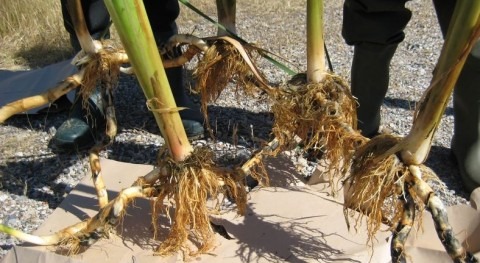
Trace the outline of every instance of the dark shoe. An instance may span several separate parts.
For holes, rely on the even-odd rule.
[[[93,133],[90,126],[82,119],[71,116],[71,117],[64,122],[59,128],[53,139],[54,146],[57,151],[66,153],[87,150],[93,146],[95,141]]]
[[[182,119],[182,122],[188,139],[191,140],[195,140],[202,139],[204,136],[204,131],[205,133],[203,126],[200,122],[192,120],[186,120]]]
[[[58,113],[69,110],[71,108],[72,104],[65,94],[53,102],[51,104],[48,108],[44,108],[38,111],[37,113],[42,114],[54,113]]]
[[[90,149],[95,143],[96,139],[101,136],[101,132],[105,131],[105,118],[103,112],[101,95],[99,90],[96,90],[90,97],[88,101],[88,109],[84,109],[81,96],[76,96],[75,102],[72,108],[69,118],[58,128],[56,133],[52,140],[55,150],[62,152],[72,152]]]

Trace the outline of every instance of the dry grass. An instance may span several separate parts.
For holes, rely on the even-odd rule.
[[[60,1],[54,0],[1,0],[0,9],[0,56],[0,69],[7,69],[11,70],[39,68],[68,58],[73,55],[73,50],[70,45],[68,33],[64,30]],[[191,3],[211,17],[216,20],[216,8],[214,0],[192,0]],[[181,14],[177,22],[181,25],[188,21],[192,21],[200,23],[205,21],[204,19],[186,7],[180,4],[181,10]],[[245,8],[260,7],[264,6],[266,2],[255,0],[251,0],[248,4],[240,2],[237,6],[237,10],[241,13]],[[279,1],[269,1],[270,9],[288,9],[291,5],[292,0],[283,0]],[[119,41],[114,28],[112,28],[112,38],[117,42]],[[199,34],[198,30],[203,30],[198,28],[193,30]],[[181,28],[181,31],[186,31]]]
[[[0,46],[0,68],[9,69],[15,69],[36,68],[51,64],[62,60],[71,56],[73,51],[69,43],[68,35],[65,30],[63,24],[60,1],[54,0],[2,0],[0,7]]]
[[[40,68],[71,57],[73,53],[70,43],[68,34],[64,28],[60,1],[54,0],[1,0],[0,9],[0,47],[0,69],[4,69],[15,70]],[[216,12],[214,0],[193,1],[203,10],[208,10],[208,13]],[[181,19],[203,19],[196,15],[185,11],[187,16]],[[117,39],[115,29],[112,30],[112,39]]]

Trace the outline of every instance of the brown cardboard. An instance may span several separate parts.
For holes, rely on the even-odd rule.
[[[347,229],[343,213],[341,198],[332,198],[327,188],[321,185],[305,186],[296,176],[294,170],[287,166],[285,161],[270,160],[267,164],[272,180],[272,187],[260,188],[250,193],[247,213],[244,217],[236,215],[235,211],[228,211],[212,219],[215,223],[223,225],[234,239],[227,240],[217,234],[217,247],[209,254],[188,259],[194,262],[367,262],[390,262],[389,232],[378,232],[373,253],[366,245],[365,225],[356,231]],[[108,239],[102,239],[83,253],[69,257],[56,254],[53,247],[42,247],[25,244],[13,248],[3,259],[3,263],[24,262],[52,262],[57,263],[76,262],[116,262],[182,262],[182,256],[157,257],[152,254],[159,241],[151,240],[150,201],[141,199],[128,209],[128,214],[119,230],[122,236],[113,235]],[[90,179],[88,175],[83,180],[34,234],[50,234],[95,213],[97,204]],[[407,243],[407,252],[413,262],[451,262],[438,240],[428,212],[423,219],[423,232],[413,231]],[[448,208],[450,221],[461,241],[468,242],[470,249],[480,255],[480,217],[478,211],[465,205]],[[110,160],[102,160],[102,166],[110,197],[115,197],[119,190],[130,185],[137,177],[145,174],[151,170],[152,166],[123,163]],[[168,221],[163,219],[164,228]]]

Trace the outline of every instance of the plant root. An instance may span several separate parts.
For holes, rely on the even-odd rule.
[[[237,90],[242,89],[248,94],[252,95],[256,94],[257,87],[252,79],[251,69],[242,56],[236,47],[230,44],[226,41],[222,39],[217,39],[212,41],[209,48],[205,52],[194,73],[197,78],[197,82],[196,91],[202,96],[202,103],[207,103],[215,101],[230,81],[235,81]],[[249,58],[253,57],[254,49],[247,49],[244,50],[247,52]]]
[[[386,134],[376,136],[356,151],[351,168],[351,174],[345,181],[345,215],[348,227],[349,209],[361,212],[357,215],[355,227],[360,223],[361,218],[367,217],[368,244],[373,241],[375,233],[379,231],[382,223],[386,224],[393,233],[393,238],[391,246],[392,262],[401,262],[405,261],[404,243],[409,233],[414,221],[421,222],[421,213],[416,217],[415,209],[422,211],[425,207],[431,214],[440,240],[451,258],[456,262],[476,262],[474,257],[466,251],[455,237],[452,229],[448,221],[447,213],[444,205],[425,180],[438,180],[433,171],[424,165],[405,165],[397,155],[391,155],[381,159],[377,158],[401,140],[401,138]]]
[[[322,82],[313,84],[306,84],[306,74],[298,74],[284,87],[276,94],[272,108],[275,120],[272,132],[278,140],[281,147],[276,148],[277,153],[296,146],[297,142],[296,137],[300,137],[303,149],[319,159],[324,158],[330,163],[326,170],[331,177],[337,174],[345,175],[348,169],[341,167],[348,167],[348,162],[358,146],[369,140],[365,138],[356,130],[356,101],[350,93],[347,84],[338,75],[326,74]]]
[[[359,224],[362,217],[367,216],[367,222],[368,242],[372,241],[376,232],[380,229],[381,223],[385,223],[391,227],[401,218],[403,211],[402,205],[397,200],[402,197],[404,180],[409,173],[408,169],[395,155],[391,155],[381,161],[376,161],[375,157],[381,154],[387,149],[399,141],[400,138],[389,135],[379,135],[372,139],[356,151],[351,167],[351,174],[345,181],[345,211],[347,224],[350,228],[347,209],[363,212],[357,217],[355,227]]]
[[[71,253],[75,254],[82,248],[88,247],[103,237],[108,237],[110,232],[116,227],[124,215],[126,208],[133,199],[142,197],[145,198],[151,197],[156,195],[158,191],[154,187],[138,186],[132,186],[121,191],[118,196],[102,208],[99,211],[95,216],[87,220],[85,227],[72,238],[64,241],[63,244],[69,245]]]
[[[65,240],[72,238],[76,234],[86,227],[87,223],[86,220],[82,222],[78,223],[67,228],[63,229],[52,235],[44,236],[37,236],[29,234],[24,233],[20,231],[4,225],[0,224],[0,231],[15,237],[21,240],[35,244],[45,246],[51,245],[55,245],[61,243]]]
[[[117,55],[120,51],[112,46],[109,41],[105,41],[103,48],[98,51],[97,53],[88,55],[88,57],[78,58],[78,61],[82,61],[80,65],[81,68],[85,68],[85,74],[79,93],[83,98],[84,108],[88,110],[88,100],[92,92],[99,86],[103,89],[107,89],[107,92],[115,87],[118,81],[118,76],[120,72],[120,68],[123,61],[116,59]],[[82,50],[76,57],[81,57]]]
[[[270,182],[269,183],[269,178],[263,162],[263,156],[271,156],[276,150],[279,146],[279,143],[277,139],[274,139],[267,144],[251,158],[244,163],[240,168],[238,172],[242,177],[242,179],[250,175],[254,179],[259,182],[260,185],[265,186],[269,186]]]
[[[100,144],[95,146],[90,150],[89,157],[89,162],[92,175],[92,180],[96,191],[99,204],[99,207],[102,208],[108,203],[108,195],[107,191],[101,172],[101,168],[99,156],[99,152],[104,149],[104,145]]]
[[[123,51],[117,49],[108,44],[109,42],[104,42],[105,46],[99,49],[98,53],[89,55],[82,49],[71,62],[80,67],[79,72],[65,79],[58,85],[41,94],[21,99],[10,103],[0,108],[0,123],[2,123],[13,115],[33,109],[51,103],[62,96],[75,89],[80,87],[80,94],[82,94],[84,103],[88,103],[88,98],[97,85],[102,83],[102,86],[114,87],[118,79],[118,75],[120,71],[120,65],[129,61]],[[88,109],[86,104],[83,106]]]
[[[266,84],[265,77],[258,70],[253,62],[254,59],[259,56],[257,48],[250,45],[242,45],[232,38],[226,37],[208,39],[209,47],[204,53],[195,70],[194,74],[197,80],[197,84],[195,90],[201,97],[201,108],[208,126],[207,104],[216,100],[227,86],[230,82],[235,83],[235,92],[237,93],[241,90],[246,95],[252,97],[257,97],[260,90],[271,92],[275,90]]]
[[[391,255],[393,263],[401,263],[405,262],[405,243],[411,230],[413,226],[415,215],[415,204],[411,196],[407,192],[405,195],[405,199],[398,199],[403,205],[403,209],[401,217],[401,220],[393,234],[391,242]]]
[[[448,221],[448,217],[446,209],[444,205],[438,196],[437,197],[432,189],[422,178],[422,172],[418,166],[410,165],[409,168],[411,176],[407,177],[406,182],[409,187],[409,191],[412,195],[423,203],[431,214],[439,239],[454,262],[479,262],[471,253],[466,251],[465,249],[455,236],[452,227]]]
[[[88,53],[82,49],[75,57],[72,62],[75,66],[79,67],[79,72],[68,77],[55,87],[49,89],[43,93],[11,102],[0,108],[0,123],[4,122],[12,116],[53,102],[64,95],[80,86],[82,87],[80,93],[84,98],[88,98],[97,84],[101,82],[108,83],[108,86],[114,87],[118,79],[118,75],[121,71],[126,74],[134,74],[132,67],[124,68],[120,65],[130,62],[124,50],[118,49],[112,46],[110,41],[107,40],[103,42],[94,41],[95,49],[95,53]],[[205,44],[197,38],[191,38],[193,39],[188,48],[181,56],[172,59],[164,58],[163,61],[165,68],[178,67],[188,62],[201,51],[205,50]],[[185,41],[190,40],[187,38],[179,37]]]
[[[158,182],[161,186],[161,190],[155,202],[155,210],[168,212],[169,206],[164,203],[168,200],[173,200],[175,204],[173,223],[169,234],[165,241],[158,248],[156,254],[165,255],[181,250],[187,255],[194,255],[208,251],[213,247],[214,233],[209,218],[210,210],[207,205],[208,199],[218,199],[220,194],[227,195],[236,202],[238,214],[244,215],[246,207],[246,189],[241,176],[235,175],[234,171],[215,167],[213,159],[215,154],[208,148],[199,147],[194,149],[193,153],[184,161],[180,163],[172,161],[165,152],[160,155],[159,166],[164,167],[168,173],[161,175]],[[195,252],[186,245],[190,234],[197,244],[198,248]],[[158,213],[154,211],[153,218],[154,223]]]
[[[138,186],[134,186],[122,190],[117,197],[101,208],[95,216],[59,231],[53,235],[43,236],[37,236],[26,234],[20,231],[1,225],[0,226],[0,231],[4,232],[24,241],[39,245],[58,245],[58,247],[70,255],[75,254],[91,245],[102,237],[108,237],[109,233],[114,229],[125,213],[125,209],[133,199],[141,197],[148,197],[155,196],[158,192],[155,188],[151,187]]]
[[[114,139],[117,133],[117,122],[115,114],[115,110],[113,102],[113,88],[110,83],[105,83],[105,85],[101,85],[102,98],[103,102],[102,104],[104,108],[103,111],[105,113],[106,125],[105,135],[104,139],[100,141],[94,146],[90,150],[89,157],[89,161],[92,174],[92,178],[94,186],[96,190],[99,204],[99,207],[102,208],[108,203],[108,194],[101,173],[101,168],[99,156],[100,151],[101,151],[114,141]]]

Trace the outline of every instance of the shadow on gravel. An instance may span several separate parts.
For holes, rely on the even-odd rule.
[[[236,129],[236,133],[238,136],[238,140],[241,145],[241,141],[258,140],[268,141],[269,139],[273,124],[273,114],[270,112],[253,112],[237,108],[214,106],[209,106],[208,108],[209,122],[214,134],[217,139],[228,142],[232,142],[231,141]]]
[[[415,101],[407,100],[398,98],[386,97],[384,100],[384,105],[391,108],[401,108],[407,110],[414,110],[417,102]],[[453,108],[451,107],[447,107],[444,114],[448,116],[452,116],[453,114]]]
[[[26,198],[44,202],[48,202],[49,208],[55,209],[63,199],[67,191],[69,191],[68,187],[73,187],[65,184],[55,182],[59,174],[68,169],[72,162],[76,161],[74,156],[60,156],[49,154],[46,156],[32,156],[12,157],[11,160],[6,160],[3,165],[0,165],[0,189],[15,195],[20,199]]]
[[[457,164],[452,155],[450,148],[443,147],[439,146],[432,146],[429,156],[425,164],[435,172],[441,181],[447,185],[449,189],[455,191],[456,194],[468,200],[470,199],[469,195],[465,191],[462,182],[460,178],[459,172]]]
[[[47,132],[53,128],[58,128],[68,116],[68,113],[65,111],[59,113],[25,114],[18,114],[13,116],[6,120],[4,124],[10,126],[22,129],[29,130],[37,131],[41,132],[42,131]]]
[[[143,164],[156,165],[159,148],[158,146],[152,144],[148,145],[142,145],[129,142],[116,142],[108,147],[108,159],[123,162],[138,164]]]
[[[217,142],[228,143],[249,148],[254,147],[260,147],[262,142],[268,142],[270,137],[270,132],[272,128],[272,114],[268,112],[264,112],[256,113],[236,108],[213,106],[209,106],[209,123]],[[141,164],[155,164],[159,146],[152,144],[147,145],[143,144],[138,144],[130,141],[128,142],[116,142],[108,147],[108,158],[113,160]],[[153,117],[147,115],[142,121],[142,125],[138,127],[133,127],[129,125],[129,129],[139,129],[147,131],[154,134],[160,134]],[[121,122],[132,123],[132,116],[124,116],[118,118],[120,130],[122,127]],[[205,138],[210,139],[208,132]]]

